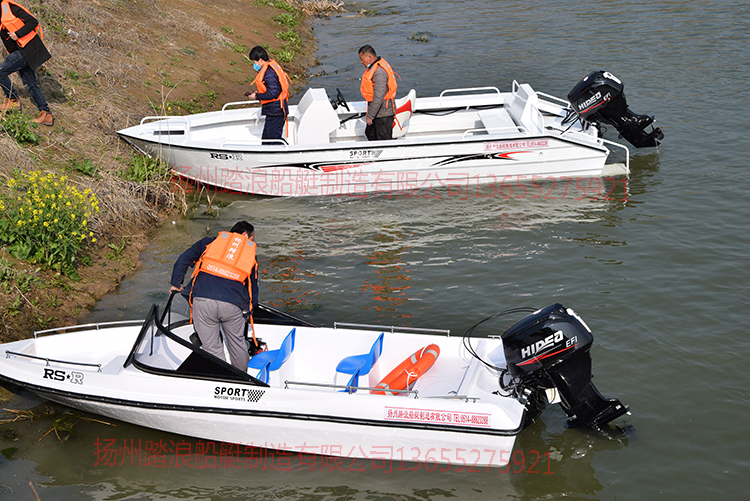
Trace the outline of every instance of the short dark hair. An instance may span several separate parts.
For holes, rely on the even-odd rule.
[[[254,46],[251,50],[249,54],[249,59],[252,61],[262,60],[265,61],[269,61],[270,59],[267,52],[263,47],[259,46]]]
[[[372,56],[377,57],[377,55],[374,48],[370,45],[364,45],[359,49],[358,54],[371,54]]]
[[[254,226],[250,223],[246,221],[240,221],[235,223],[233,227],[231,228],[230,232],[239,234],[246,233],[250,237],[254,232]]]

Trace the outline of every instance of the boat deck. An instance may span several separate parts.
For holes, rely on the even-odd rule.
[[[493,87],[485,88],[447,90],[437,97],[418,98],[414,90],[396,101],[397,110],[412,110],[397,113],[393,139],[410,143],[433,139],[443,142],[453,142],[490,135],[499,140],[545,135],[553,131],[564,132],[596,144],[596,135],[581,129],[580,124],[564,125],[567,103],[554,97],[535,93],[528,84],[514,84],[513,91],[504,93]],[[149,121],[159,117],[147,117],[137,129],[140,138],[176,145],[187,144],[200,148],[240,150],[260,144],[264,121],[259,108],[247,108],[248,102],[227,103],[222,110],[183,117],[171,117],[167,120]],[[348,110],[341,106],[334,109],[324,89],[309,89],[297,105],[290,106],[286,142],[279,141],[278,146],[288,149],[296,146],[315,149],[342,143],[368,143],[365,134],[365,115],[367,103],[361,101],[348,103]]]
[[[371,389],[387,374],[413,353],[430,344],[439,345],[440,354],[432,368],[423,375],[412,388],[421,397],[478,397],[477,392],[485,385],[487,393],[496,389],[495,374],[490,374],[465,350],[461,337],[450,337],[447,332],[442,335],[415,333],[370,330],[342,328],[296,327],[295,346],[289,359],[276,371],[271,372],[268,384],[273,388],[288,388],[307,391],[320,391],[345,390],[351,375],[336,372],[336,367],[344,357],[368,353],[381,332],[385,332],[382,354],[368,375],[359,378],[358,387]],[[116,326],[99,330],[86,330],[36,338],[12,343],[11,356],[27,360],[36,365],[67,367],[79,371],[116,375],[121,372],[140,328],[136,326]],[[472,339],[472,347],[482,356],[497,366],[505,365],[502,343],[499,339]],[[160,350],[165,350],[152,362],[155,366],[176,370],[189,354],[188,349],[173,343],[168,349],[156,343]],[[288,326],[255,324],[257,337],[266,342],[269,350],[278,349],[291,330]],[[188,324],[174,329],[173,333],[188,342],[194,328]],[[248,369],[248,374],[256,377],[258,370]],[[402,396],[415,395],[405,392]]]

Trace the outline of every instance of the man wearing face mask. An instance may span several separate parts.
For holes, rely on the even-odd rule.
[[[282,135],[288,112],[289,85],[291,81],[277,62],[269,57],[265,49],[256,45],[249,53],[249,58],[252,62],[254,69],[258,72],[253,82],[257,87],[257,92],[248,92],[244,95],[251,100],[260,100],[262,107],[261,113],[265,116],[265,124],[261,140],[283,140]],[[278,144],[278,141],[269,142]]]

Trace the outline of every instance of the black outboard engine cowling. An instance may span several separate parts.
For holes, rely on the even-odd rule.
[[[559,393],[561,406],[569,417],[568,423],[570,427],[589,426],[600,428],[605,424],[628,412],[629,408],[621,404],[618,399],[604,399],[592,382],[590,350],[593,340],[591,330],[574,311],[556,303],[526,317],[508,329],[502,336],[506,361],[517,395],[527,406],[527,425],[541,413],[544,399],[542,393],[548,388],[555,387]]]
[[[595,71],[584,78],[574,86],[568,95],[568,99],[577,115],[582,119],[594,123],[602,123],[613,125],[627,141],[637,147],[646,147],[657,146],[664,137],[663,132],[657,127],[648,132],[644,129],[652,124],[655,119],[645,115],[637,115],[628,109],[627,103],[623,92],[624,84],[616,77],[607,71]]]

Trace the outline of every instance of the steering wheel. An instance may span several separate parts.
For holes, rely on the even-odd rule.
[[[337,93],[336,99],[332,102],[334,109],[337,109],[339,105],[342,105],[347,111],[351,111],[343,95],[339,89],[338,88],[336,89]]]

